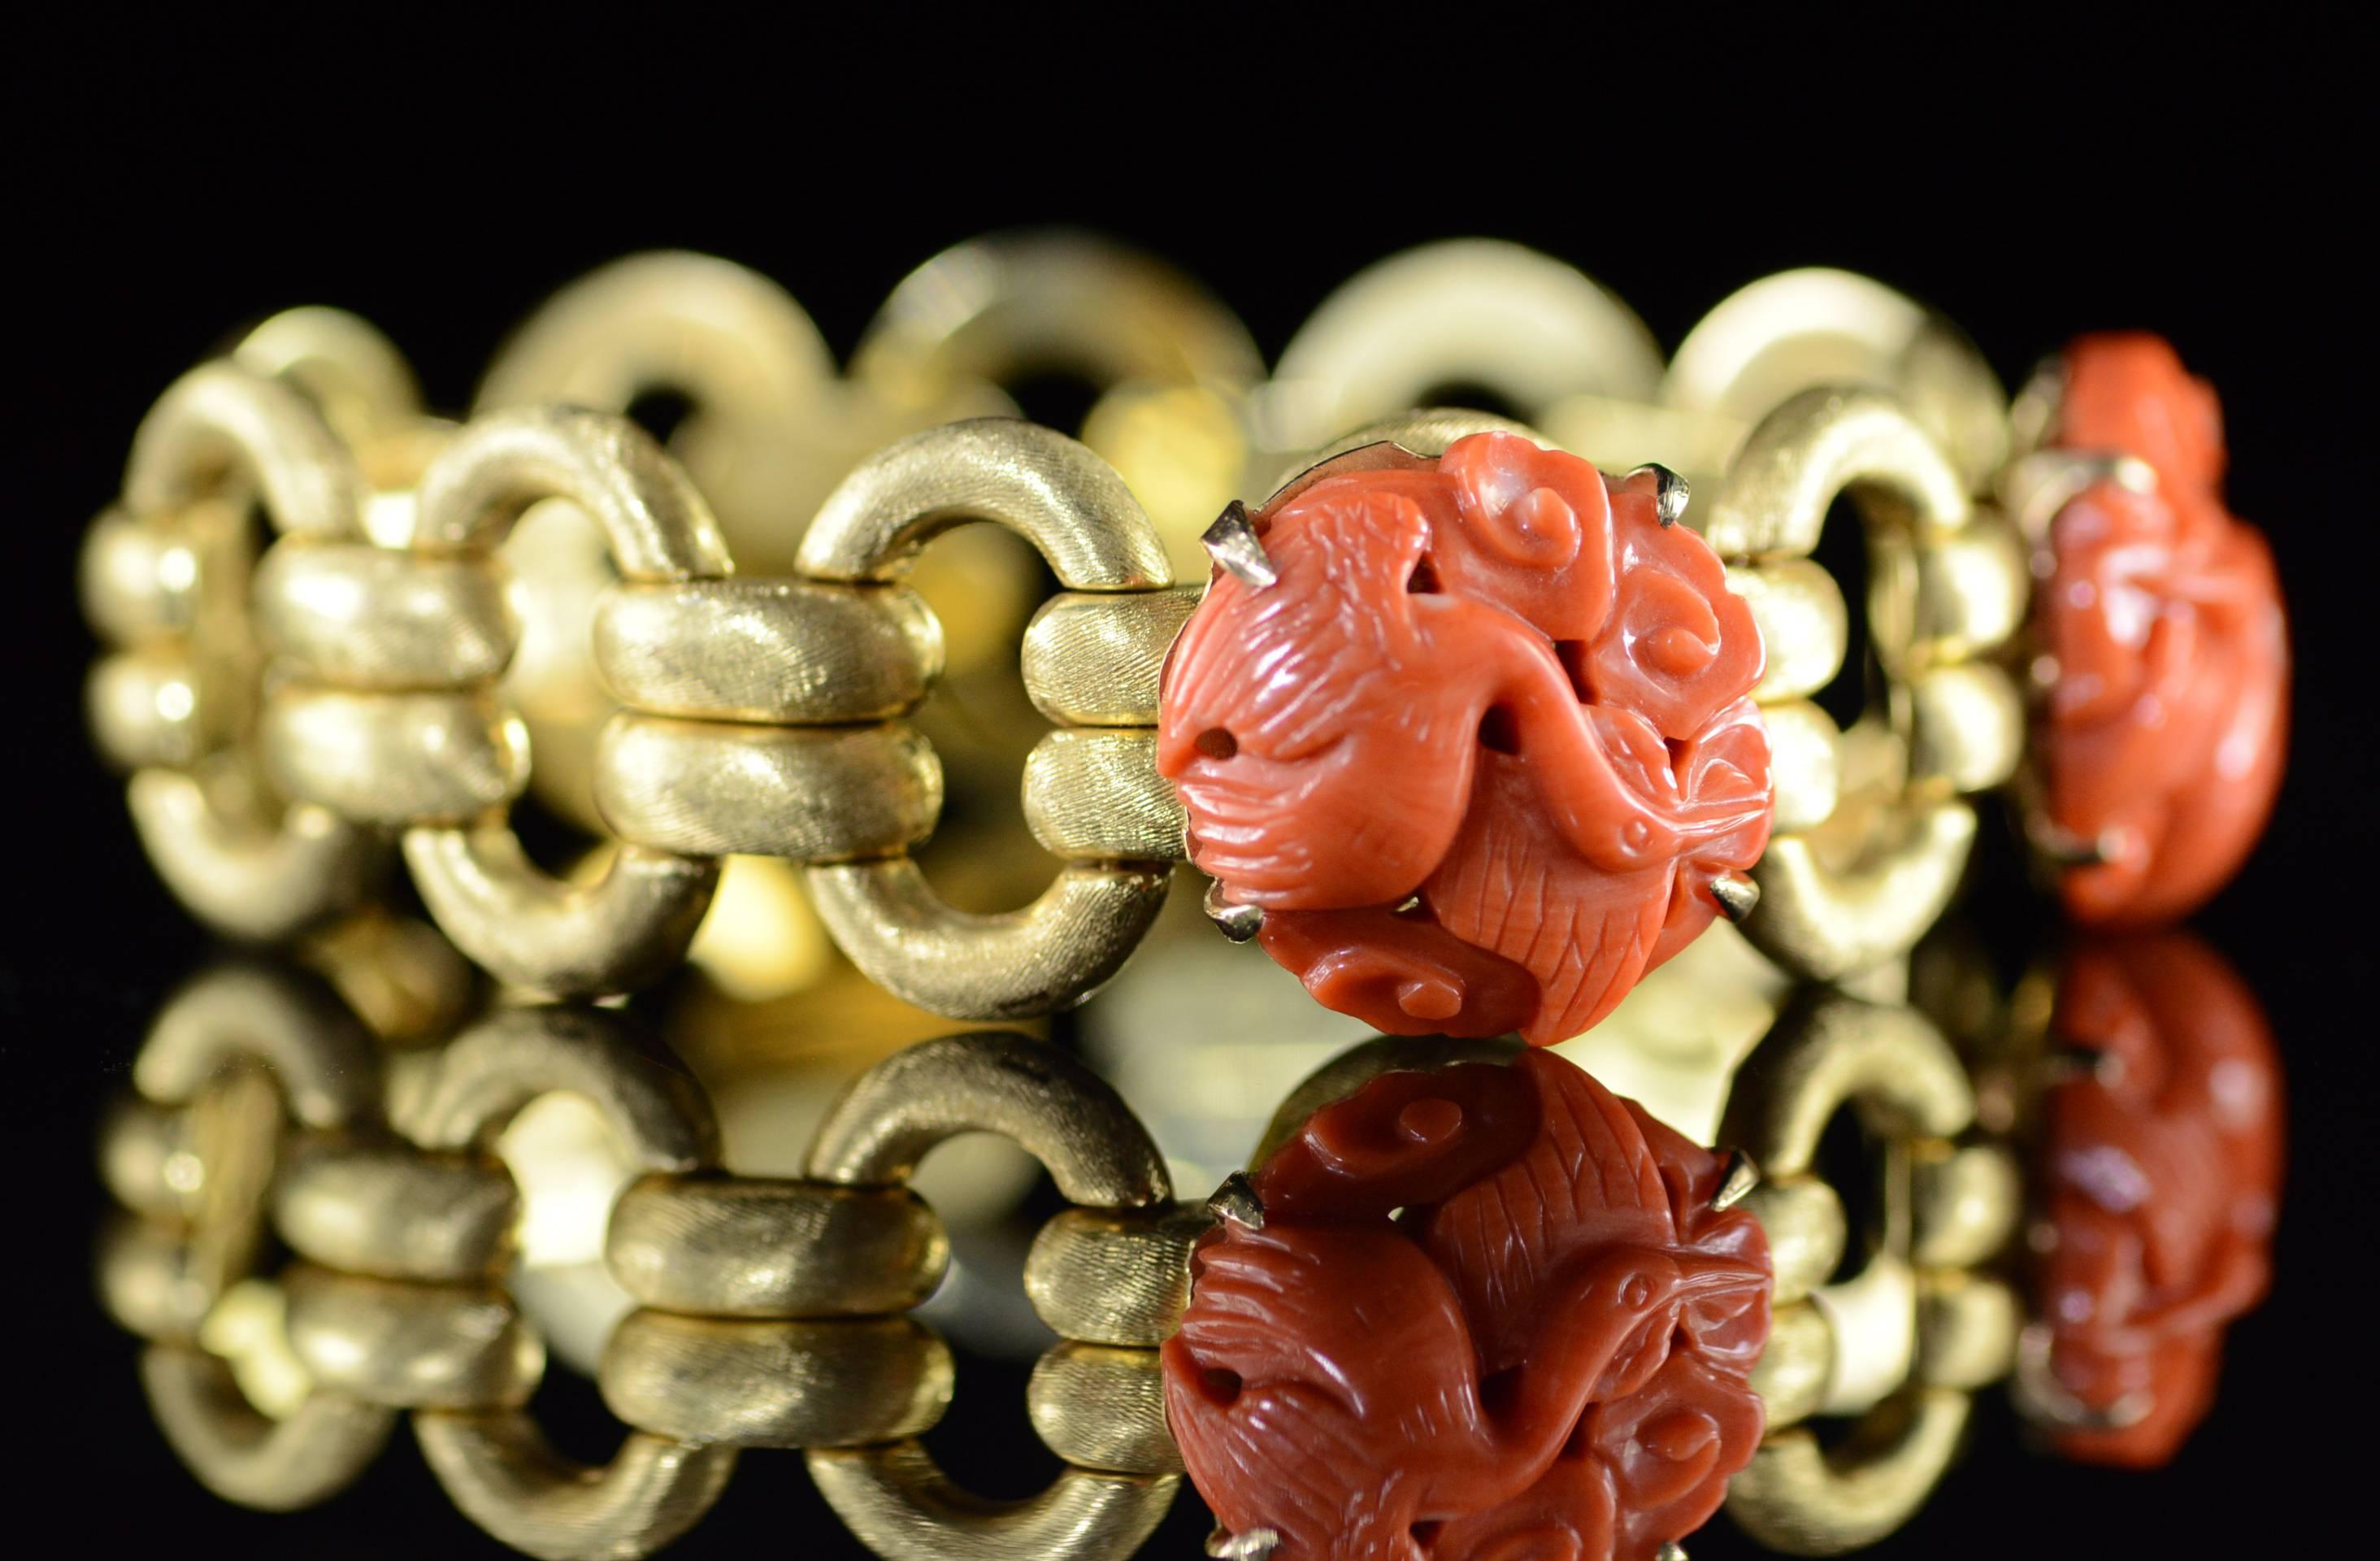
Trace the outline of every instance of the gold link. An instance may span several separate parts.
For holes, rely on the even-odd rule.
[[[2029,606],[2030,565],[2026,546],[2014,526],[1996,510],[1978,508],[1957,535],[1938,539],[1913,552],[1913,590],[1899,593],[1901,600],[1872,605],[1871,640],[1894,671],[1935,665],[1986,653],[2008,641],[2023,625]]]
[[[1918,1388],[1880,1407],[1864,1419],[1849,1441],[1829,1454],[1809,1430],[1795,1427],[1766,1439],[1750,1464],[1730,1482],[1726,1506],[1736,1522],[1759,1543],[1793,1555],[1834,1555],[1875,1543],[1904,1524],[1932,1491],[1954,1457],[1970,1414],[1969,1396],[1949,1389]]]
[[[395,1411],[323,1393],[310,1394],[290,1415],[274,1421],[249,1405],[224,1360],[197,1348],[158,1344],[142,1351],[140,1372],[151,1410],[175,1453],[210,1492],[229,1502],[265,1511],[288,1512],[317,1505],[344,1490],[379,1456],[395,1422]]]
[[[1827,569],[1807,558],[1777,559],[1755,567],[1736,567],[1727,569],[1727,588],[1749,604],[1766,652],[1765,668],[1752,696],[1761,703],[1804,699],[1826,688],[1842,669],[1848,640],[1848,611],[1840,585]]]
[[[1772,1433],[1799,1422],[1820,1410],[1835,1370],[1834,1331],[1825,1313],[1807,1300],[1779,1303],[1773,1312],[1768,1338],[1749,1380],[1763,1400],[1767,1428]]]
[[[1967,1128],[1975,1114],[1972,1089],[1958,1058],[1935,1028],[1916,1012],[1826,995],[1779,1023],[1742,1067],[1724,1117],[1719,1140],[1750,1154],[1765,1174],[1780,1181],[1810,1173],[1824,1127],[1842,1105],[1857,1100],[1869,1130],[1881,1135],[1949,1138]]]
[[[1744,1206],[1757,1217],[1769,1239],[1774,1274],[1773,1301],[1779,1309],[1812,1293],[1836,1271],[1844,1254],[1847,1233],[1846,1217],[1840,1194],[1827,1182],[1814,1176],[1770,1172],[1764,1164],[1762,1181],[1744,1198]]]
[[[880,1447],[843,1450],[814,1449],[805,1454],[808,1467],[821,1494],[861,1542],[888,1561],[1120,1561],[1137,1551],[1161,1521],[1178,1489],[1181,1476],[1115,1475],[1069,1467],[1038,1495],[1008,1502],[987,1501],[957,1486],[942,1474],[924,1447],[912,1440]]]
[[[415,1284],[346,1274],[300,1262],[285,1273],[289,1345],[318,1384],[332,1394],[395,1408],[481,1409],[516,1407],[525,1402],[543,1374],[546,1349],[537,1334],[520,1317],[511,1299],[499,1287]]]
[[[103,1307],[116,1324],[141,1339],[179,1345],[195,1343],[201,1323],[221,1294],[221,1274],[170,1228],[118,1211],[104,1222],[97,1246],[96,1278]]]
[[[1156,734],[1150,727],[1114,729],[1061,729],[1046,735],[1026,758],[1023,787],[1026,819],[1037,840],[1055,856],[1067,860],[1164,862],[1184,859],[1186,818],[1176,792],[1156,770]]]
[[[284,381],[261,375],[230,361],[213,361],[188,372],[162,396],[135,433],[124,485],[127,507],[138,517],[170,511],[217,494],[226,482],[249,486],[276,528],[292,535],[335,537],[358,534],[364,487],[354,458],[300,390]]]
[[[990,914],[963,912],[947,906],[910,860],[813,867],[807,879],[819,913],[838,945],[868,975],[904,999],[933,1012],[1002,1020],[1031,1018],[1064,1009],[1085,999],[1118,971],[1162,908],[1169,883],[1165,870],[1069,863],[1037,900],[1020,910]]]
[[[1820,707],[1804,700],[1763,707],[1762,713],[1769,736],[1774,804],[1773,832],[1789,835],[1822,823],[1834,815],[1840,798],[1839,741],[1841,734],[1831,717]]]
[[[417,1438],[442,1487],[468,1518],[501,1542],[543,1561],[634,1561],[662,1548],[694,1526],[717,1500],[735,1469],[738,1448],[695,1445],[633,1432],[608,1465],[591,1469],[556,1454],[528,1417],[517,1411],[474,1412],[422,1411],[412,1417]]]
[[[211,678],[181,646],[159,645],[104,656],[93,665],[86,684],[84,710],[95,741],[107,762],[121,767],[188,768],[228,739],[235,725],[220,697],[209,697]]]
[[[133,1096],[116,1100],[108,1106],[100,1132],[100,1165],[103,1182],[116,1201],[150,1222],[171,1228],[185,1226],[196,1213],[204,1169],[190,1147],[186,1113]]]
[[[1954,1269],[1919,1272],[1917,1282],[1916,1344],[1912,1378],[1925,1385],[1974,1391],[2006,1378],[2013,1368],[2023,1318],[2022,1306],[2010,1287],[1998,1279]]]
[[[273,1222],[283,1239],[300,1255],[326,1267],[392,1280],[468,1281],[501,1274],[513,1255],[520,1205],[518,1189],[501,1162],[455,1153],[428,1153],[392,1140],[305,1133],[290,1144],[274,1188]]]
[[[602,815],[622,838],[644,848],[701,858],[749,853],[828,862],[893,856],[929,837],[943,800],[941,769],[927,739],[904,724],[823,729],[680,720],[629,712],[614,717],[600,738],[595,765],[595,797]]]
[[[231,534],[239,519],[222,504],[203,504],[177,516],[138,518],[120,509],[107,511],[95,519],[85,538],[77,570],[83,612],[94,630],[105,640],[134,646],[160,638],[191,634],[199,628],[204,604],[202,591],[214,551],[203,539]]]
[[[1203,585],[1133,593],[1062,592],[1050,598],[1032,618],[1024,636],[1021,665],[1025,685],[1037,708],[1055,723],[1087,726],[1154,726],[1159,716],[1159,685],[1164,657],[1203,593]]]
[[[212,1079],[246,1061],[260,1064],[269,1074],[291,1116],[310,1128],[338,1128],[378,1113],[380,1073],[377,1052],[363,1028],[324,991],[270,966],[233,963],[213,968],[179,989],[156,1018],[133,1066],[133,1086],[148,1100],[171,1106],[191,1102]]]
[[[360,448],[419,417],[419,392],[408,363],[381,333],[358,317],[337,309],[311,306],[285,310],[251,329],[232,350],[233,360],[250,372],[294,384],[305,392],[327,421],[351,447]]]
[[[2023,1191],[2015,1158],[2007,1147],[1998,1143],[1980,1142],[1954,1146],[1947,1144],[1921,1144],[1912,1165],[1912,1262],[1922,1268],[1967,1268],[1998,1255],[2012,1237],[2023,1212]]]
[[[261,824],[216,807],[201,777],[167,769],[145,769],[131,776],[127,796],[137,832],[157,872],[183,905],[221,933],[261,943],[279,942],[366,899],[380,878],[384,853],[378,839],[320,805],[290,804],[274,825]]]
[[[931,1296],[948,1268],[949,1246],[941,1220],[907,1189],[857,1189],[807,1182],[747,1178],[690,1180],[650,1176],[630,1186],[614,1204],[608,1228],[605,1257],[613,1277],[638,1301],[666,1311],[710,1316],[808,1318],[868,1315],[905,1311]]]
[[[632,1312],[619,1323],[604,1348],[598,1378],[605,1402],[622,1421],[645,1431],[689,1443],[789,1448],[871,1445],[918,1434],[940,1421],[953,1396],[953,1368],[949,1349],[932,1331],[905,1317],[812,1321],[711,1319],[647,1310]]]
[[[274,691],[258,737],[264,764],[275,786],[294,799],[323,807],[350,821],[384,825],[455,823],[507,805],[526,786],[530,762],[527,729],[490,691],[388,693],[291,686]]]
[[[345,689],[402,690],[462,687],[492,681],[504,668],[518,643],[520,628],[500,571],[481,558],[422,556],[358,542],[291,543],[272,548],[257,570],[252,591],[258,634],[296,675]]]
[[[1177,1475],[1185,1471],[1181,1455],[1167,1428],[1160,1353],[1154,1348],[1130,1348],[1066,1340],[1045,1353],[1037,1363],[1026,1390],[1027,1410],[1040,1440],[1071,1465],[1117,1473]]]
[[[1909,767],[1912,785],[1936,784],[1956,792],[1977,792],[1998,787],[2013,775],[2022,757],[2028,720],[2022,697],[2007,673],[1996,665],[1970,662],[1936,667],[1915,676],[1910,682],[1911,711]]]
[[[1048,1221],[1038,1234],[1026,1259],[1024,1282],[1036,1311],[1053,1331],[1069,1339],[1117,1346],[1157,1346],[1173,1335],[1189,1295],[1191,1251],[1199,1237],[1213,1226],[1213,1216],[1202,1204],[1186,1203],[1127,1213],[1098,1209],[1068,1209]]]
[[[862,722],[901,715],[919,703],[943,665],[941,625],[918,596],[903,587],[859,591],[797,580],[730,578],[664,584],[619,584],[607,589],[596,603],[592,629],[595,663],[609,690],[624,703],[654,713],[708,720],[795,724]]]

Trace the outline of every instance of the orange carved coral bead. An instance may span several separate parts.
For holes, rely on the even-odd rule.
[[[1766,845],[1772,813],[1767,733],[1749,696],[1765,661],[1753,616],[1700,537],[1663,521],[1650,478],[1611,482],[1585,462],[1508,433],[1463,438],[1433,461],[1377,445],[1323,468],[1216,550],[1228,563],[1175,644],[1164,675],[1158,763],[1186,806],[1192,860],[1219,881],[1225,902],[1261,909],[1263,945],[1324,1004],[1391,1032],[1488,1035],[1517,1030],[1534,1044],[1567,1040],[1607,1014],[1640,977],[1690,942],[1718,910],[1713,881],[1752,866]]]
[[[2036,626],[2055,676],[2037,723],[2034,747],[2049,822],[2089,858],[2063,869],[2060,890],[2070,914],[2090,923],[2143,925],[2169,921],[2196,909],[2239,869],[2269,817],[2284,764],[2289,665],[2282,603],[2271,556],[2263,536],[2225,511],[2219,487],[2224,457],[2218,406],[2209,386],[2188,373],[2170,347],[2152,335],[2086,336],[2069,349],[2052,446],[2132,456],[2155,472],[2153,492],[2133,492],[2112,481],[2092,486],[2058,509],[2048,537],[2049,579],[2036,598]]]
[[[2047,1409],[2061,1452],[2086,1461],[2150,1468],[2168,1460],[2211,1407],[2226,1327],[2260,1300],[2267,1286],[2282,1163],[2282,1103],[2277,1053],[2256,999],[2215,953],[2188,933],[2174,932],[2088,944],[2070,954],[2061,973],[2056,1021],[2061,1039],[2089,1055],[2095,1066],[2048,1092],[2042,1169],[2044,1239],[2037,1267],[2037,1305],[2049,1343],[2047,1392],[2034,1391],[2035,1409]]]
[[[1492,1561],[1517,1556],[1647,1561],[1706,1521],[1759,1443],[1765,1414],[1747,1380],[1767,1339],[1772,1277],[1766,1236],[1746,1210],[1714,1210],[1726,1167],[1555,1054],[1525,1053],[1510,1067],[1471,1063],[1439,1072],[1390,1073],[1316,1115],[1253,1177],[1262,1224],[1227,1223],[1195,1252],[1191,1302],[1162,1356],[1169,1421],[1193,1481],[1228,1532],[1277,1538],[1276,1561]]]

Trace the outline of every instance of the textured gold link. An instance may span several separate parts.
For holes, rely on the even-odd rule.
[[[501,673],[519,641],[519,626],[499,573],[475,558],[421,558],[359,542],[273,547],[259,567],[252,592],[259,635],[295,675],[349,689],[412,689],[450,688],[491,681]]]
[[[274,1227],[294,1251],[328,1268],[390,1279],[470,1282],[500,1274],[512,1258],[521,1201],[515,1184],[499,1161],[464,1154],[431,1154],[394,1141],[358,1140],[342,1135],[307,1134],[291,1143],[274,1187]]]
[[[1180,1482],[1178,1473],[1114,1474],[1098,1471],[1082,1461],[1168,1470],[1179,1467],[1165,1433],[1155,1351],[1069,1341],[1044,1359],[1027,1399],[1037,1426],[1069,1465],[1041,1494],[1020,1501],[986,1501],[953,1485],[915,1440],[845,1451],[813,1447],[805,1456],[821,1493],[859,1539],[891,1561],[923,1561],[944,1556],[1032,1556],[1055,1561],[1118,1561],[1136,1549],[1160,1520]],[[952,1135],[987,1129],[1011,1138],[1039,1157],[1068,1201],[1123,1217],[1136,1210],[1156,1222],[1171,1208],[1171,1184],[1153,1143],[1111,1087],[1063,1053],[1012,1032],[986,1031],[929,1041],[892,1055],[854,1082],[822,1123],[808,1152],[810,1176],[856,1188],[905,1184],[925,1154]],[[1060,1241],[1097,1240],[1099,1226],[1075,1224]],[[1111,1273],[1132,1261],[1121,1251],[1104,1264]]]
[[[1975,1142],[1935,1147],[1918,1154],[1912,1163],[1912,1262],[1930,1268],[1967,1268],[1984,1262],[2003,1249],[2013,1237],[2023,1204],[2022,1181],[2014,1155],[2001,1143]]]
[[[1825,710],[1807,701],[1797,700],[1763,707],[1762,715],[1769,735],[1774,807],[1773,830],[1779,835],[1790,835],[1814,827],[1833,817],[1840,799],[1840,729]]]
[[[1755,1541],[1795,1555],[1835,1555],[1876,1543],[1907,1522],[1936,1486],[1955,1454],[1969,1417],[1972,1403],[1966,1392],[1920,1387],[1878,1408],[1842,1446],[1828,1453],[1810,1431],[1797,1427],[1766,1438],[1746,1468],[1730,1482],[1727,1501],[1729,1514]]]
[[[555,1453],[528,1417],[518,1411],[478,1412],[422,1411],[412,1417],[417,1438],[442,1487],[471,1520],[505,1544],[545,1561],[631,1561],[661,1549],[693,1527],[716,1501],[734,1470],[739,1449],[721,1445],[699,1445],[642,1433],[631,1433],[608,1464],[592,1469]]]
[[[1097,729],[1072,728],[1050,732],[1027,756],[1022,788],[1026,818],[1038,842],[1061,860],[1099,861],[1160,860],[1184,856],[1186,819],[1175,789],[1155,769],[1156,733],[1150,728]]]
[[[143,1351],[140,1376],[152,1414],[176,1454],[207,1489],[225,1500],[260,1510],[287,1512],[315,1505],[343,1491],[379,1456],[396,1421],[394,1410],[317,1392],[282,1419],[268,1418],[249,1405],[225,1361],[200,1349],[159,1344]]]
[[[856,1189],[804,1182],[745,1178],[698,1180],[649,1177],[630,1186],[614,1206],[607,1233],[606,1261],[613,1275],[629,1294],[647,1306],[678,1313],[731,1317],[816,1318],[899,1312],[930,1297],[948,1267],[949,1245],[941,1220],[906,1189]]]
[[[1213,1226],[1213,1216],[1201,1205],[1123,1213],[1077,1208],[1064,1211],[1043,1225],[1029,1251],[1024,1274],[1027,1294],[1042,1321],[1062,1336],[1098,1344],[1154,1347],[1172,1336],[1188,1297],[1191,1252],[1198,1238]]]
[[[656,713],[710,720],[809,724],[878,720],[905,713],[921,701],[943,663],[941,625],[915,592],[897,587],[858,591],[795,580],[732,579],[611,587],[597,600],[593,622],[594,658],[607,688],[622,703]]]
[[[277,942],[365,899],[382,876],[385,854],[378,842],[326,808],[293,802],[269,825],[226,811],[214,802],[204,778],[163,768],[136,772],[127,788],[130,815],[158,875],[184,906],[208,925],[227,935],[259,943]]]
[[[288,687],[277,690],[264,715],[258,740],[266,769],[277,787],[353,821],[388,826],[465,822],[507,804],[525,788],[530,762],[527,728],[488,692],[352,692],[334,688]]]
[[[722,1320],[641,1310],[623,1320],[604,1349],[598,1379],[606,1402],[619,1418],[643,1430],[691,1443],[783,1448],[830,1447],[886,1443],[919,1434],[940,1421],[953,1396],[953,1368],[948,1347],[928,1328],[902,1317],[814,1320]]]
[[[1052,596],[1036,614],[1026,630],[1022,651],[1023,679],[1038,709],[1056,724],[1089,726],[1153,726],[1158,721],[1160,679],[1165,656],[1203,593],[1203,586],[1128,594],[1065,592]]]
[[[2013,1290],[2002,1281],[1956,1269],[1919,1273],[1917,1286],[1916,1342],[1912,1376],[1926,1386],[1976,1391],[2007,1378],[2013,1367],[2024,1312]]]
[[[1762,1398],[1767,1429],[1773,1432],[1797,1423],[1820,1410],[1834,1367],[1834,1332],[1825,1314],[1806,1300],[1778,1303],[1772,1314],[1769,1335],[1749,1381]]]
[[[510,1297],[498,1287],[417,1284],[339,1273],[301,1263],[285,1273],[290,1345],[318,1384],[334,1394],[394,1408],[477,1409],[515,1407],[525,1402],[542,1375],[546,1354],[538,1335],[524,1323]]]
[[[1739,567],[1727,570],[1728,589],[1749,604],[1766,652],[1766,665],[1752,696],[1764,704],[1806,698],[1826,688],[1842,668],[1848,640],[1848,611],[1840,588],[1828,570],[1809,559],[1785,558],[1751,568]]]
[[[718,1131],[707,1099],[693,1079],[672,1062],[634,1044],[623,1020],[603,1010],[558,1005],[499,1010],[457,1037],[439,1057],[436,1074],[401,1126],[428,1149],[492,1151],[494,1140],[520,1109],[541,1095],[559,1092],[576,1095],[594,1105],[633,1161],[649,1171],[688,1174],[716,1164]]]
[[[903,724],[822,729],[675,720],[629,711],[612,719],[598,746],[595,795],[599,806],[614,829],[644,848],[701,857],[746,854],[783,856],[818,863],[900,854],[928,837],[943,801],[941,766],[926,738]]]

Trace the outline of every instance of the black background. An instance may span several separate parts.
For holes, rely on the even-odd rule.
[[[1683,37],[1621,42],[1595,16],[1573,32],[1508,15],[1389,17],[1293,38],[1266,12],[982,13],[940,21],[882,8],[802,29],[686,16],[493,22],[407,12],[331,32],[317,19],[259,39],[213,18],[172,27],[104,14],[43,21],[20,46],[7,96],[6,464],[12,524],[6,538],[9,927],[0,957],[0,1115],[9,1152],[5,1431],[13,1525],[59,1516],[53,1544],[381,1555],[498,1553],[448,1506],[404,1436],[354,1491],[310,1515],[265,1518],[213,1502],[180,1471],[146,1418],[128,1341],[102,1319],[89,1292],[88,1243],[103,1202],[91,1167],[93,1122],[164,990],[208,950],[152,877],[79,726],[80,672],[93,651],[70,587],[79,531],[114,492],[132,426],[161,388],[240,323],[297,301],[335,302],[370,316],[408,350],[436,406],[459,407],[504,330],[556,285],[625,251],[670,245],[721,252],[779,278],[846,352],[876,303],[912,264],[980,230],[1062,221],[1089,225],[1172,257],[1234,304],[1269,354],[1347,274],[1409,243],[1476,232],[1523,240],[1584,267],[1629,299],[1668,343],[1741,282],[1783,266],[1824,262],[1871,273],[1961,321],[2010,384],[2074,331],[2136,324],[2166,333],[2225,396],[2235,509],[2268,529],[2291,604],[2298,658],[2293,767],[2259,858],[2197,924],[2262,994],[2288,1057],[2293,1155],[2272,1299],[2234,1330],[2219,1407],[2171,1469],[2150,1476],[2068,1469],[2029,1451],[1998,1396],[1986,1396],[1966,1461],[1882,1555],[2216,1555],[2303,1544],[2312,1517],[2361,1514],[2371,1415],[2372,1064],[2373,633],[2380,595],[2371,493],[2371,90],[2334,68],[2350,51],[2314,22],[2229,15],[2206,58],[2183,59],[2180,22],[2082,27],[2072,18],[1903,16],[1828,33],[1697,14]],[[680,1554],[841,1555],[851,1547],[791,1456],[757,1453]],[[1040,1470],[1010,1377],[971,1373],[938,1446],[1018,1491]],[[1187,1494],[1148,1555],[1194,1555],[1205,1521]],[[1722,1519],[1691,1546],[1698,1558],[1750,1552]],[[1119,47],[1097,62],[1061,44],[1096,36]],[[1725,67],[1700,58],[1724,37],[1744,46]]]

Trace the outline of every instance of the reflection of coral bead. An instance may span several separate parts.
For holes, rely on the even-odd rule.
[[[2122,1409],[2106,1428],[2062,1428],[2059,1449],[2084,1460],[2149,1468],[2168,1460],[2211,1407],[2225,1328],[2264,1295],[2282,1161],[2278,1059],[2256,1000],[2211,949],[2182,932],[2088,943],[2070,956],[2061,975],[2057,1024],[2062,1038],[2100,1056],[2092,1075],[2061,1084],[2046,1099],[2042,1208],[2050,1238],[2037,1265],[2038,1307],[2053,1337],[2051,1365],[2061,1390],[2094,1413]]]
[[[1368,456],[1293,492],[1257,521],[1271,578],[1219,577],[1175,645],[1165,673],[1158,763],[1185,804],[1192,858],[1232,903],[1261,909],[1264,946],[1326,1004],[1394,1032],[1521,1033],[1540,1045],[1569,1038],[1600,1018],[1645,972],[1685,945],[1717,913],[1712,883],[1753,865],[1767,842],[1770,814],[1768,738],[1749,693],[1764,666],[1757,629],[1709,548],[1688,530],[1661,522],[1654,493],[1511,434],[1462,439],[1436,461]]]
[[[2188,374],[2168,345],[2150,335],[2088,336],[2069,349],[2054,445],[2134,456],[2156,472],[2154,492],[2134,494],[2110,482],[2091,487],[2058,511],[2049,539],[2053,572],[2035,600],[2038,631],[2057,675],[2034,737],[2049,822],[2103,859],[2067,869],[2062,897],[2079,921],[2141,925],[2187,915],[2239,870],[2268,817],[2283,769],[2289,672],[2285,626],[2277,581],[2265,540],[2224,511],[2218,486],[2223,457],[2219,414],[2211,390]]]
[[[1764,1413],[1747,1380],[1767,1334],[1770,1265],[1766,1238],[1748,1212],[1711,1210],[1721,1164],[1555,1055],[1533,1052],[1508,1067],[1472,1064],[1436,1073],[1390,1073],[1315,1116],[1255,1175],[1263,1226],[1228,1225],[1196,1250],[1191,1304],[1163,1356],[1169,1420],[1196,1484],[1227,1531],[1280,1535],[1279,1561],[1411,1561],[1420,1536],[1432,1561],[1494,1561],[1519,1555],[1645,1561],[1706,1521],[1759,1443]]]

